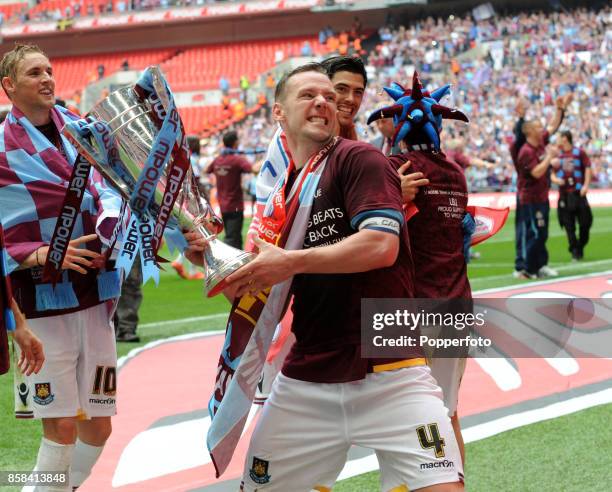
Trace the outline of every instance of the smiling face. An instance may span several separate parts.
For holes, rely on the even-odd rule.
[[[27,53],[17,65],[14,78],[9,76],[2,78],[2,83],[13,104],[26,114],[44,111],[47,111],[53,107],[55,103],[55,81],[53,77],[52,67],[48,59],[40,53]]]
[[[332,83],[337,96],[337,104],[338,110],[337,119],[341,126],[352,126],[354,120],[360,108],[365,90],[365,82],[362,75],[346,71],[339,71],[334,74],[332,78]]]
[[[325,74],[315,71],[310,71],[295,74],[288,79],[284,95],[274,106],[274,118],[281,123],[283,129],[291,141],[310,143],[325,143],[331,138],[335,129],[336,101],[336,94],[329,79]]]

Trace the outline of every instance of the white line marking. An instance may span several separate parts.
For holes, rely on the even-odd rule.
[[[474,442],[503,432],[530,424],[555,418],[573,413],[596,406],[605,404],[612,403],[612,388],[601,391],[569,399],[564,401],[551,404],[541,408],[525,411],[499,418],[492,421],[466,428],[462,432],[465,442]]]
[[[210,416],[147,429],[134,436],[122,452],[112,480],[113,487],[118,487],[139,482],[205,465],[213,461],[204,444],[211,422]],[[261,406],[252,404],[243,431],[243,435],[250,426]]]
[[[192,317],[170,320],[141,324],[137,327],[142,329],[157,327],[174,325],[178,324],[195,322],[223,318],[227,318],[229,314],[228,311],[224,313],[218,313],[204,316]]]
[[[502,391],[510,391],[519,388],[522,382],[522,379],[520,374],[509,361],[503,358],[481,358],[477,357],[473,359],[481,368],[484,372],[490,376]]]
[[[555,268],[560,271],[566,271],[579,270],[586,267],[586,268],[605,265],[612,265],[612,259],[608,260],[599,260],[591,262],[578,263]],[[472,284],[485,281],[510,279],[512,274],[510,271],[508,274],[471,278],[470,281]],[[536,283],[526,281],[520,284],[515,284],[514,287],[525,285],[530,285],[528,286],[536,285]],[[566,280],[569,277],[556,277],[549,280],[556,281]],[[598,275],[604,273],[610,273],[608,272],[593,272]],[[513,286],[505,286],[498,289],[506,289]],[[582,278],[586,277],[586,274],[582,275],[576,275]]]
[[[612,274],[612,270],[609,270],[601,272],[595,272],[587,274],[582,274],[564,277],[558,277],[550,279],[520,283],[508,286],[479,290],[473,292],[473,295],[483,296],[485,294],[500,292],[507,290],[512,290],[518,288],[530,287],[546,285],[553,283],[582,279]],[[484,279],[491,279],[496,277],[480,277]],[[508,278],[509,274],[504,276],[496,276],[503,278]],[[478,279],[473,279],[472,282]]]
[[[582,278],[586,278],[599,275],[612,274],[612,270],[580,275],[549,279],[540,281],[530,282],[526,282],[497,288],[475,291],[473,295],[479,295],[528,286],[531,287],[539,285],[545,285],[551,283]],[[138,329],[144,329],[157,327],[177,325],[202,321],[226,318],[230,314],[227,312],[201,316],[191,317],[140,324]],[[612,263],[612,259],[608,260],[599,260],[591,262],[580,263],[573,265],[562,266],[556,269],[563,271],[571,269]],[[509,279],[511,274],[480,277],[469,280],[473,283],[489,280],[498,279]],[[607,282],[612,283],[612,279]]]
[[[465,443],[475,442],[522,426],[556,418],[596,406],[612,403],[612,389],[608,389],[574,398],[536,409],[510,415],[484,423],[462,429],[463,438]],[[375,454],[362,458],[347,462],[338,479],[342,480],[380,469]]]

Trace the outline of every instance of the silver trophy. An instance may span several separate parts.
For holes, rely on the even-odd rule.
[[[120,194],[124,199],[128,200],[148,158],[159,130],[152,113],[154,109],[148,100],[143,100],[132,87],[126,87],[113,92],[90,111],[89,115],[107,124],[115,141],[115,148],[100,149],[95,139],[83,137],[69,125],[62,131],[75,145],[78,149]],[[217,239],[217,234],[222,230],[222,221],[214,212],[211,206],[199,193],[190,166],[181,185],[181,190],[171,212],[170,224],[177,225],[182,230],[194,230],[200,233],[208,242],[204,250],[205,288],[208,298],[218,294],[225,288],[225,278],[253,259],[256,255],[233,248]],[[162,209],[162,201],[167,184],[176,177],[167,175],[171,162],[166,166],[154,192],[154,198],[148,208],[149,212],[156,218]]]

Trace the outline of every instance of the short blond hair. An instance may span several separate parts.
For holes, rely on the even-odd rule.
[[[41,54],[46,57],[47,56],[37,45],[29,44],[22,44],[16,43],[12,50],[4,54],[0,63],[0,82],[4,77],[8,77],[15,82],[18,66],[28,54],[35,53]],[[8,97],[8,94],[3,85],[3,89]]]

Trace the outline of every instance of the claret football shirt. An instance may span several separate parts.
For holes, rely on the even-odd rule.
[[[412,151],[401,155],[389,157],[393,167],[398,168],[409,159],[411,163],[410,172],[422,172],[430,182],[427,186],[421,187],[415,198],[414,203],[419,211],[409,219],[407,223],[411,249],[415,268],[415,298],[471,298],[471,292],[467,274],[467,268],[463,252],[463,243],[464,233],[462,223],[468,200],[467,184],[462,168],[456,163],[450,160],[441,152],[436,154],[417,151]]]
[[[369,144],[341,139],[330,154],[315,195],[304,243],[304,248],[320,247],[337,243],[357,232],[364,222],[382,216],[399,226],[394,233],[400,236],[400,250],[397,260],[391,267],[350,274],[302,274],[295,277],[292,288],[294,296],[292,329],[296,337],[296,342],[287,357],[282,372],[289,377],[312,382],[335,383],[362,379],[376,365],[394,361],[386,359],[362,359],[360,349],[361,298],[405,298],[413,296],[413,268],[406,227],[399,227],[403,220],[399,177],[385,156],[377,149]],[[416,347],[406,358],[422,356]]]

